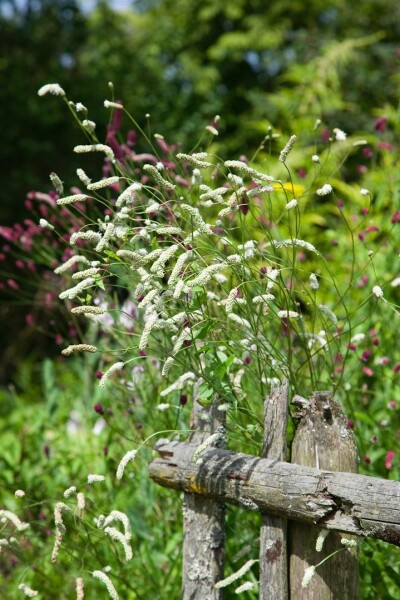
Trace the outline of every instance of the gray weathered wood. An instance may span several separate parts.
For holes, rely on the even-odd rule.
[[[260,535],[260,571],[259,594],[260,600],[288,600],[288,571],[287,548],[287,519],[263,513],[261,522]],[[289,387],[287,382],[274,388],[264,402],[264,440],[262,454],[263,458],[285,461],[287,446],[288,394]]]
[[[223,589],[215,589],[215,583],[223,578],[224,556],[224,505],[212,498],[202,496],[192,493],[185,493],[183,507],[184,540],[183,545],[183,592],[182,596],[183,600],[221,600],[223,595]],[[217,403],[206,409],[201,407],[195,399],[192,414],[191,429],[195,430],[190,439],[191,443],[199,445],[223,424],[223,412],[219,411]],[[196,490],[187,490],[191,492]]]
[[[197,444],[171,442],[159,447],[160,456],[149,465],[149,473],[154,481],[166,487],[210,497],[254,510],[264,511],[293,520],[317,524],[324,528],[362,536],[377,538],[400,546],[400,483],[351,473],[325,471],[294,464],[275,461],[220,449],[211,449],[204,452],[202,464],[195,464],[190,460]]]
[[[316,541],[321,531],[320,527],[310,527],[302,523],[292,523],[290,525],[290,600],[358,600],[358,565],[357,548],[344,548],[341,542],[342,535],[336,532],[331,532],[326,539],[321,553],[316,550]],[[315,392],[309,401],[298,397],[294,397],[294,403],[302,408],[298,413],[299,423],[293,440],[291,462],[300,465],[336,471],[357,472],[357,450],[354,436],[340,407],[329,392]],[[315,575],[306,588],[302,588],[302,582],[306,568],[316,565],[329,555],[339,549],[342,550],[318,567]],[[372,512],[375,506],[371,505]]]

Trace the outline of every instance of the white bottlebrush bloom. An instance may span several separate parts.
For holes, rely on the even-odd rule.
[[[88,195],[84,194],[74,194],[69,196],[62,198],[57,199],[57,205],[66,205],[74,203],[83,202],[84,202],[88,199]]]
[[[238,290],[237,288],[233,288],[229,293],[226,301],[225,308],[227,314],[231,313],[232,311],[238,295]]]
[[[341,538],[341,544],[347,548],[355,548],[359,545],[358,544],[357,540],[353,539],[343,538]]]
[[[272,243],[276,248],[289,247],[296,247],[300,248],[305,249],[312,252],[317,252],[316,248],[311,244],[310,243],[303,240],[297,239],[285,239],[287,240],[277,241],[273,241]]]
[[[174,358],[170,356],[170,357],[167,358],[164,364],[162,371],[162,376],[167,376],[174,362]]]
[[[133,262],[132,267],[137,267],[140,265],[145,263],[145,256],[142,255],[137,252],[126,250],[118,250],[116,253],[118,257],[123,258],[127,258]],[[139,296],[143,294],[141,293],[140,292]]]
[[[315,566],[311,566],[306,569],[305,572],[302,582],[302,588],[307,588],[308,586],[315,574],[316,570]]]
[[[174,391],[176,391],[181,390],[186,383],[190,381],[193,382],[196,378],[196,377],[194,373],[189,371],[180,376],[176,381],[167,388],[161,391],[160,396],[163,397]]]
[[[229,206],[219,211],[218,215],[221,219],[226,216],[233,212],[237,212],[239,209],[240,208],[236,205],[232,206]]]
[[[90,145],[78,145],[74,147],[74,152],[77,153],[103,152],[111,161],[115,161],[114,153],[111,147],[107,145],[103,144],[94,144]]]
[[[158,289],[153,289],[148,292],[140,302],[138,305],[138,308],[143,308],[147,306],[153,302],[158,296],[160,292],[159,291]]]
[[[254,196],[257,196],[265,193],[269,193],[274,191],[274,187],[270,186],[258,186],[258,187],[251,189],[247,191],[247,196],[250,198]]]
[[[99,243],[102,237],[101,234],[95,231],[91,230],[88,230],[84,231],[75,232],[71,235],[70,240],[70,245],[75,245],[78,240],[88,240],[94,243]]]
[[[178,282],[181,272],[186,261],[193,257],[193,251],[189,250],[179,256],[168,280],[168,285],[172,286]]]
[[[75,486],[71,486],[65,490],[63,494],[63,495],[65,498],[69,498],[72,495],[76,493],[77,489]]]
[[[229,181],[235,186],[239,188],[243,185],[243,178],[235,174],[231,173],[229,173],[227,177],[228,177]]]
[[[216,136],[220,135],[219,134],[218,130],[213,126],[212,125],[208,125],[204,128],[213,135]]]
[[[88,111],[88,110],[81,102],[77,102],[75,106],[76,111],[78,112],[82,112],[87,113]]]
[[[275,299],[275,297],[273,294],[267,293],[268,294],[258,295],[254,297],[253,296],[252,302],[255,304],[266,304],[270,301]]]
[[[54,226],[51,224],[45,219],[41,218],[39,221],[39,226],[43,228],[49,229],[50,230],[54,230]]]
[[[315,291],[319,289],[319,283],[317,277],[314,273],[311,273],[309,279],[309,284],[311,289]]]
[[[335,324],[336,324],[338,320],[335,314],[330,308],[325,305],[321,304],[318,308],[324,314]]]
[[[107,100],[104,100],[104,107],[107,108],[113,108],[118,110],[119,109],[123,109],[123,105],[122,104]]]
[[[83,600],[84,598],[84,581],[82,577],[78,577],[76,580],[76,600]]]
[[[314,163],[319,163],[320,161],[320,159],[318,155],[314,154],[311,159]]]
[[[327,529],[322,529],[319,533],[317,538],[315,547],[317,552],[321,552],[323,548],[325,540],[329,534],[331,532]]]
[[[370,195],[370,191],[367,189],[364,188],[360,189],[360,194],[364,196],[366,196]]]
[[[35,597],[38,595],[38,591],[34,590],[26,585],[25,583],[21,583],[18,587],[19,590],[23,591],[26,596],[29,597]]]
[[[226,445],[226,433],[225,428],[221,426],[217,428],[216,432],[207,437],[194,451],[191,458],[191,462],[195,464],[200,464],[202,461],[201,455],[211,446],[217,447],[221,447]]]
[[[284,318],[289,318],[287,319],[294,318],[292,319],[300,318],[301,315],[298,312],[289,310],[279,310],[277,314],[279,318],[283,319]]]
[[[134,460],[135,459],[138,452],[138,450],[132,450],[127,452],[121,460],[117,469],[116,476],[117,480],[121,480],[123,476],[125,468],[129,462]]]
[[[63,537],[63,533],[58,529],[57,528],[56,532],[54,544],[51,556],[51,563],[56,563],[58,558],[59,551],[61,546]]]
[[[184,327],[183,329],[176,340],[173,347],[172,353],[174,356],[180,351],[184,344],[186,340],[190,340],[191,336],[190,328],[188,327]]]
[[[119,182],[120,178],[117,176],[111,176],[113,177],[106,178],[93,183],[88,184],[87,187],[90,191],[101,189],[117,183]]]
[[[255,251],[257,242],[253,240],[249,240],[242,245],[238,245],[238,249],[243,251],[244,257],[247,258],[251,258],[255,255]],[[229,257],[226,259],[229,260]]]
[[[182,235],[183,231],[178,227],[168,226],[164,226],[162,227],[158,227],[153,231],[159,235]]]
[[[329,184],[324,184],[322,187],[316,190],[316,194],[319,196],[324,196],[330,194],[333,190],[332,186]]]
[[[143,329],[142,335],[138,346],[139,350],[145,350],[148,344],[149,337],[158,319],[158,315],[155,311],[154,313],[150,314]]]
[[[97,570],[92,573],[93,577],[98,579],[102,581],[105,585],[109,594],[110,598],[113,600],[119,600],[119,596],[110,578],[102,571]]]
[[[205,169],[213,166],[211,163],[205,160],[208,156],[208,154],[204,152],[200,152],[202,153],[197,153],[190,155],[182,153],[178,153],[176,156],[179,160],[183,160],[186,162],[199,169]]]
[[[297,139],[297,135],[292,135],[289,139],[287,143],[281,152],[279,158],[280,161],[285,164],[288,155],[292,149]]]
[[[298,206],[298,202],[297,199],[292,199],[292,200],[288,202],[285,206],[286,210],[290,210]]]
[[[382,288],[379,286],[374,286],[372,290],[372,291],[376,298],[383,298],[384,294]]]
[[[248,320],[247,320],[232,312],[228,314],[228,318],[230,319],[239,325],[251,329],[251,326]]]
[[[87,315],[85,314],[96,315],[102,315],[106,312],[103,308],[95,306],[90,306],[82,305],[84,306],[75,307],[71,309],[71,313],[74,314],[82,314]]]
[[[236,169],[241,172],[257,180],[263,181],[267,181],[271,182],[276,180],[274,177],[261,173],[249,167],[245,162],[238,160],[229,160],[224,162],[225,166]]]
[[[63,521],[62,514],[64,512],[71,512],[71,510],[69,506],[62,502],[57,502],[54,508],[54,520],[56,528],[60,533],[62,535],[65,533],[66,529]]]
[[[208,186],[204,184],[200,184],[200,188],[203,192],[200,196],[200,200],[205,201],[211,200],[215,202],[223,202],[223,198],[222,196],[228,192],[228,188],[224,187],[213,189]]]
[[[363,333],[358,333],[351,337],[351,342],[356,343],[363,341],[365,338],[365,334]]]
[[[125,558],[127,562],[133,558],[133,554],[131,546],[124,534],[117,529],[113,527],[105,527],[103,532],[115,541],[120,542],[123,547],[125,554]]]
[[[229,585],[244,575],[258,560],[252,559],[244,564],[240,569],[226,578],[216,583],[215,586],[216,589],[220,589],[225,587]]]
[[[22,489],[17,489],[14,493],[15,497],[19,499],[24,498],[26,494],[25,491],[21,490]]]
[[[397,287],[400,286],[400,276],[397,276],[396,278],[392,280],[390,284],[392,288],[393,287]]]
[[[195,225],[196,225],[198,231],[203,234],[214,235],[210,225],[205,222],[200,214],[198,209],[187,204],[181,204],[181,208],[184,212],[188,212],[191,216]]]
[[[125,189],[120,195],[117,199],[115,206],[119,208],[124,204],[131,204],[134,198],[134,193],[141,190],[143,186],[138,182],[134,182]]]
[[[71,267],[79,263],[83,264],[88,265],[90,264],[87,258],[79,255],[75,255],[70,258],[64,263],[55,269],[54,272],[56,274],[60,274],[66,271]]]
[[[95,474],[89,474],[87,479],[87,483],[90,484],[92,484],[96,482],[101,482],[105,481],[105,477],[101,475]]]
[[[171,405],[168,403],[161,403],[157,405],[157,410],[160,410],[158,411],[163,412],[169,409]]]
[[[190,280],[185,283],[190,288],[194,288],[192,287],[204,285],[209,282],[214,275],[225,268],[228,265],[224,262],[222,262],[217,264],[211,265],[203,269],[195,278]]]
[[[122,370],[125,364],[125,363],[121,361],[115,363],[104,373],[99,382],[99,387],[105,387],[109,380],[112,375]]]
[[[78,177],[82,183],[86,186],[87,186],[91,183],[91,179],[87,176],[84,170],[80,168],[78,168],[76,172]]]
[[[57,83],[51,83],[43,85],[38,91],[38,96],[43,96],[47,94],[50,94],[58,96],[66,96],[65,92],[61,86]]]
[[[163,277],[164,275],[165,264],[170,260],[179,249],[179,244],[173,244],[164,250],[150,268],[150,271],[158,277]]]
[[[333,131],[335,135],[335,140],[338,141],[345,141],[347,137],[347,135],[345,132],[338,128],[334,128]]]
[[[77,272],[72,275],[72,279],[75,280],[80,280],[84,279],[88,277],[92,277],[96,275],[100,272],[101,272],[101,269],[97,267],[91,267],[88,269],[86,269],[82,271]]]
[[[125,538],[129,541],[131,540],[132,534],[130,522],[128,516],[124,513],[117,510],[113,510],[108,516],[101,520],[101,524],[97,525],[101,528],[104,528],[108,526],[112,523],[116,521],[122,523],[124,530],[124,534]]]
[[[85,495],[81,492],[80,491],[77,495],[77,506],[78,510],[80,513],[84,510],[85,506]]]
[[[82,125],[84,129],[86,129],[89,133],[93,133],[94,132],[96,127],[96,123],[94,121],[86,119],[85,118],[82,122]]]
[[[145,209],[145,213],[148,214],[150,214],[156,212],[160,209],[160,204],[157,202],[153,202]]]
[[[111,222],[107,224],[106,229],[101,239],[96,246],[95,249],[96,252],[100,252],[107,246],[113,235],[115,231],[115,225]]]
[[[15,526],[18,531],[23,531],[29,528],[31,526],[27,523],[22,522],[13,512],[4,509],[0,509],[0,523],[4,522],[9,521]]]
[[[96,281],[90,277],[80,282],[74,287],[64,291],[59,294],[59,298],[63,300],[64,299],[68,299],[72,300],[81,293],[85,289],[92,286]]]
[[[254,583],[250,581],[246,581],[248,582],[245,582],[237,588],[235,590],[235,594],[239,594],[253,589],[254,587]]]
[[[175,185],[163,178],[158,170],[155,166],[147,164],[143,165],[143,170],[151,174],[154,178],[157,183],[164,189],[171,191],[173,191],[176,187]]]
[[[179,299],[182,293],[187,293],[191,290],[186,286],[184,280],[180,279],[176,284],[175,288],[173,292],[173,298],[175,299]]]

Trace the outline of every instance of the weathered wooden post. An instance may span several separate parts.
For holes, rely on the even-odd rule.
[[[358,564],[357,549],[344,548],[340,541],[345,536],[335,532],[330,532],[324,544],[322,552],[316,552],[316,542],[321,529],[293,521],[290,525],[290,600],[358,600]],[[292,402],[301,409],[298,413],[299,423],[293,440],[291,462],[294,463],[327,471],[357,472],[357,450],[354,436],[339,405],[329,392],[315,392],[309,401],[296,395]],[[302,581],[306,569],[319,563],[324,558],[339,548],[343,550],[328,560],[316,570],[315,575],[306,588],[302,588]]]
[[[287,600],[288,596],[287,533],[287,520],[281,517],[273,516],[263,512],[260,533],[260,573],[259,596],[260,600]],[[286,461],[287,439],[288,402],[288,383],[284,382],[281,386],[274,388],[264,404],[264,439],[262,457],[278,461]]]
[[[183,548],[183,600],[221,600],[223,596],[223,590],[214,588],[216,582],[223,579],[224,557],[224,519],[225,513],[224,504],[209,497],[194,494],[184,493],[183,514],[184,537]],[[191,429],[196,430],[189,439],[192,443],[200,445],[224,423],[224,413],[218,410],[218,403],[214,402],[211,407],[204,408],[197,402],[195,394],[192,416]]]

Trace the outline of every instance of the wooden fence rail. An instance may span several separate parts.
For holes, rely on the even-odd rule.
[[[211,449],[204,453],[204,462],[199,465],[192,462],[191,457],[197,446],[178,442],[171,442],[159,448],[160,457],[151,463],[149,469],[150,477],[158,484],[181,491],[202,495],[249,509],[263,511],[292,520],[320,526],[324,528],[366,537],[376,538],[400,546],[400,483],[351,473],[334,472],[266,459],[262,459],[249,455],[217,449]]]
[[[149,465],[149,476],[160,485],[185,492],[184,529],[183,600],[220,600],[223,592],[214,585],[223,578],[224,538],[224,503],[230,503],[262,514],[260,538],[260,600],[295,600],[355,600],[358,596],[358,576],[357,551],[353,549],[337,554],[334,560],[325,563],[307,590],[300,588],[305,569],[322,559],[315,556],[315,541],[319,531],[325,529],[341,533],[330,537],[329,552],[341,547],[340,540],[343,535],[377,538],[400,547],[400,483],[356,474],[356,453],[353,435],[339,406],[329,393],[314,393],[309,401],[296,396],[293,401],[300,409],[298,415],[299,424],[292,446],[292,453],[299,464],[285,462],[288,388],[285,384],[272,392],[265,402],[265,434],[262,458],[211,446],[205,449],[198,460],[199,446],[222,422],[215,417],[218,413],[214,405],[207,420],[201,420],[203,410],[195,403],[193,426],[200,429],[188,443],[169,441],[157,446],[159,457]],[[287,521],[291,524],[287,537]]]

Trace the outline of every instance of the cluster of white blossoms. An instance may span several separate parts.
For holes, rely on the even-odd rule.
[[[130,522],[126,514],[120,511],[114,510],[105,518],[102,514],[96,521],[97,526],[104,531],[105,534],[115,541],[120,543],[124,551],[126,561],[133,559],[133,553],[131,545],[131,541],[132,535]],[[115,521],[116,521],[122,524],[124,531],[121,531],[115,527],[109,526]]]
[[[119,270],[124,266],[131,280],[140,326],[135,325],[137,351],[144,353],[155,343],[164,339],[162,376],[172,380],[161,393],[161,397],[186,389],[202,381],[199,373],[191,370],[183,372],[180,359],[190,346],[200,347],[202,343],[192,331],[198,321],[221,317],[220,306],[224,310],[226,327],[256,342],[256,352],[264,352],[263,361],[272,365],[271,348],[263,332],[272,318],[297,320],[301,316],[289,303],[279,306],[279,294],[271,293],[282,285],[279,275],[280,252],[286,248],[297,248],[318,254],[316,248],[304,239],[272,239],[269,234],[262,243],[256,239],[237,239],[229,224],[251,200],[257,207],[262,197],[273,193],[284,185],[272,175],[257,170],[242,160],[225,160],[224,167],[229,170],[224,185],[215,184],[203,174],[215,168],[214,159],[204,151],[191,154],[179,153],[176,157],[182,164],[198,171],[204,183],[195,182],[185,191],[162,162],[144,165],[142,178],[135,171],[135,181],[115,173],[93,184],[83,170],[78,168],[78,176],[88,191],[116,195],[110,215],[87,228],[74,232],[70,239],[71,246],[80,245],[79,252],[54,271],[64,274],[73,268],[72,279],[75,285],[60,293],[60,298],[76,302],[85,298],[96,297],[99,283],[113,271],[113,264],[102,267],[102,263],[109,263],[110,252],[118,257]],[[104,307],[85,302],[71,308],[72,312],[104,325],[109,315]],[[125,361],[118,360],[103,371],[99,384],[102,388],[131,361],[130,357]],[[96,143],[75,148],[75,153],[104,152],[108,160],[115,165],[114,153],[107,145]],[[67,356],[76,352],[99,352],[93,344],[72,344],[62,351]],[[58,205],[73,205],[90,197],[83,191],[58,199]],[[207,299],[195,313],[190,304],[201,289],[205,290]],[[237,356],[228,373],[233,385],[242,360]],[[296,140],[293,135],[280,154],[280,161],[284,163]],[[294,197],[281,206],[287,212],[298,206],[298,200]],[[205,215],[215,203],[223,210],[207,219]],[[86,257],[85,244],[97,254],[98,262]],[[318,279],[311,273],[309,284],[313,290],[318,290]],[[256,282],[260,262],[265,266],[265,275]],[[324,195],[333,189],[326,183],[316,194]],[[128,456],[121,463],[117,476],[122,476]],[[118,108],[107,101],[107,108]],[[260,331],[260,318],[265,319]]]

